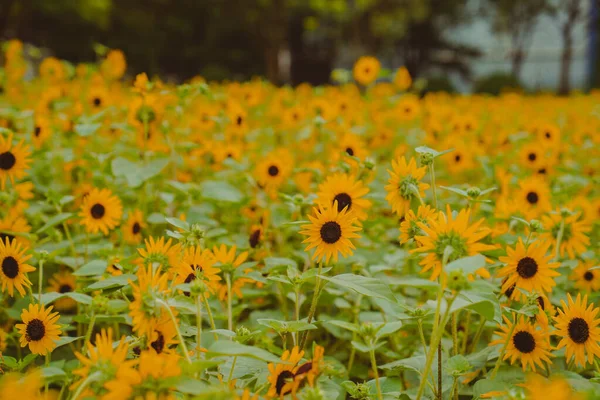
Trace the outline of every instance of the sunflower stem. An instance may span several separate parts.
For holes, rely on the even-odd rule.
[[[508,334],[504,344],[499,354],[498,358],[496,362],[493,370],[490,377],[491,380],[495,379],[495,377],[499,369],[503,359],[504,354],[512,338],[516,325],[516,321],[513,321],[511,328]]]
[[[228,323],[228,328],[231,332],[233,330],[233,326],[232,305],[232,288],[231,277],[229,273],[226,273],[225,276],[227,287],[227,301]]]
[[[189,364],[192,364],[192,362],[188,352],[188,350],[176,319],[169,305],[161,299],[157,299],[156,302],[166,308],[173,323],[176,330],[181,347],[186,359]]]
[[[310,324],[315,314],[319,296],[320,294],[320,289],[321,277],[320,277],[322,270],[322,264],[323,263],[319,262],[318,271],[316,278],[315,287],[307,321],[309,325]],[[307,340],[308,336],[308,331],[304,332],[300,345],[300,350],[303,350]]]
[[[382,394],[377,366],[375,355],[375,352],[373,347],[374,345],[375,344],[371,343],[370,350],[371,367],[372,367],[374,373],[377,391],[378,400],[382,400],[383,399]]]
[[[363,295],[359,294],[356,300],[355,305],[352,311],[354,316],[353,321],[354,324],[358,324],[359,318],[360,307],[362,300],[362,296]],[[355,360],[356,350],[354,346],[352,346],[347,368],[348,374],[352,373],[351,372],[354,361]],[[353,332],[352,337],[352,341],[355,341],[357,336],[357,332]]]
[[[421,341],[423,348],[423,354],[427,355],[427,346],[424,334],[423,328],[423,324],[422,319],[419,319],[417,322]]]
[[[66,222],[63,222],[62,225],[70,245],[73,258],[76,259],[76,249],[71,235],[70,230]]]
[[[200,296],[202,296],[201,294],[197,296],[196,297],[196,323],[197,327],[196,346],[196,352],[197,358],[199,361],[201,353],[201,351],[200,353],[201,345],[202,323],[202,316],[201,301]]]
[[[437,389],[437,396],[438,400],[442,400],[442,356],[443,358],[442,351],[441,341],[439,345],[438,343],[437,352],[437,360],[438,364],[437,375],[438,380]]]
[[[555,260],[558,260],[560,256],[560,250],[561,242],[563,237],[565,224],[564,219],[562,219],[561,222],[559,230],[557,234],[556,243],[555,256]]]
[[[203,298],[204,303],[209,319],[210,324],[213,331],[217,329],[216,328],[214,320],[210,306],[208,302],[208,299],[204,296],[202,296]],[[220,339],[219,338],[217,334],[213,332],[214,337],[216,342]]]
[[[454,377],[453,385],[451,391],[452,395],[454,400],[458,400],[459,399],[458,394],[458,377]]]
[[[428,376],[432,366],[437,350],[439,344],[443,335],[446,324],[448,320],[451,307],[459,292],[455,292],[448,302],[446,309],[439,324],[434,323],[435,328],[432,334],[429,350],[427,355],[425,368],[422,375],[416,398],[416,400],[420,400],[424,393],[425,386],[428,381]]]
[[[228,381],[226,382],[230,383],[232,381],[234,369],[236,364],[237,358],[237,356],[234,356],[232,363],[232,364],[228,377]]]
[[[38,292],[38,301],[41,307],[42,303],[42,298],[41,300],[42,294],[43,274],[43,268],[45,261],[44,259],[40,259],[39,264],[39,273]]]
[[[78,387],[77,389],[71,398],[71,400],[77,400],[87,386],[91,383],[100,379],[102,375],[102,371],[96,371],[88,376]]]
[[[83,346],[81,352],[84,353],[91,338],[96,319],[96,316],[94,312],[91,317],[90,322],[88,326],[84,340]]]
[[[433,198],[433,204],[435,209],[439,208],[438,207],[437,199],[436,184],[435,177],[434,164],[433,159],[429,167],[430,177],[432,190]]]
[[[469,354],[473,352],[482,334],[485,327],[486,319],[485,317],[481,316],[480,317],[480,323],[472,342],[468,352]]]
[[[458,331],[458,315],[460,312],[460,310],[455,312],[452,315],[452,327],[453,349],[453,355],[457,355],[459,350]]]
[[[466,320],[464,326],[463,338],[461,342],[461,354],[466,354],[468,340],[470,323],[471,319],[471,311],[467,310]]]

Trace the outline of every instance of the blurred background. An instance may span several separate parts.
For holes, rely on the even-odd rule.
[[[0,0],[0,39],[17,38],[37,48],[29,53],[32,58],[51,55],[76,63],[94,61],[108,48],[122,49],[127,56],[129,76],[142,71],[177,83],[199,74],[210,80],[242,80],[261,75],[276,84],[323,83],[331,82],[332,70],[340,68],[349,69],[360,55],[375,55],[385,68],[394,69],[405,64],[413,77],[427,79],[427,89],[467,92],[495,92],[506,86],[520,86],[529,91],[553,90],[563,94],[573,90],[587,90],[600,85],[599,41],[598,36],[599,0]]]

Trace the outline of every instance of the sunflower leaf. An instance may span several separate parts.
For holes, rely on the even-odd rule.
[[[57,215],[56,215],[48,220],[45,224],[45,225],[36,231],[36,235],[44,232],[53,227],[62,223],[66,221],[74,215],[73,213],[61,213]]]
[[[256,347],[241,344],[236,342],[225,340],[221,340],[213,343],[208,349],[207,356],[244,356],[258,359],[266,362],[283,363],[281,359],[267,351]]]
[[[97,276],[102,275],[106,271],[107,265],[107,260],[92,260],[73,272],[73,275],[78,276]]]
[[[379,279],[371,277],[366,277],[361,275],[349,274],[343,274],[330,277],[319,275],[322,278],[338,286],[352,290],[365,296],[385,299],[392,302],[396,302],[394,295],[389,286]]]

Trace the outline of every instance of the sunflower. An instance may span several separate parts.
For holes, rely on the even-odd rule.
[[[574,269],[572,274],[571,279],[575,281],[574,285],[577,289],[588,292],[594,292],[600,290],[600,269],[591,269],[599,264],[599,263],[592,260],[586,261],[579,261],[578,266]]]
[[[354,66],[353,71],[353,75],[355,80],[360,84],[365,86],[371,83],[376,80],[379,74],[381,67],[380,63],[375,57],[367,56],[363,56],[358,59]]]
[[[94,84],[89,90],[87,94],[87,101],[89,108],[92,112],[100,111],[108,105],[109,101],[109,94],[107,88],[102,84]]]
[[[550,198],[550,190],[546,182],[541,178],[537,176],[532,176],[519,182],[519,188],[514,197],[517,202],[519,209],[527,219],[539,218],[538,217],[551,209]]]
[[[411,252],[423,253],[427,254],[419,264],[423,267],[421,272],[432,270],[431,280],[435,280],[442,272],[444,258],[448,247],[452,247],[452,251],[445,262],[449,263],[467,256],[475,255],[483,251],[495,249],[495,246],[479,242],[491,233],[490,229],[482,227],[483,218],[469,226],[469,221],[471,210],[462,210],[454,216],[449,205],[445,213],[441,212],[429,219],[427,224],[419,222],[417,224],[426,235],[415,235],[416,242],[421,243],[421,247],[411,250]],[[489,272],[483,267],[475,272],[485,278],[489,277]]]
[[[538,127],[537,132],[538,141],[544,145],[548,146],[555,147],[560,144],[561,140],[561,133],[559,127],[554,124],[547,123]]]
[[[334,262],[338,262],[338,253],[345,257],[352,255],[352,250],[356,248],[350,239],[360,237],[356,232],[361,231],[360,227],[353,225],[357,218],[343,208],[341,213],[335,199],[333,206],[325,209],[321,204],[317,208],[313,208],[314,216],[309,214],[310,224],[302,226],[301,234],[308,236],[303,242],[308,244],[305,251],[316,248],[312,258],[320,262],[324,259],[326,264],[333,257]]]
[[[11,132],[6,139],[0,134],[0,189],[4,191],[6,180],[8,179],[14,184],[15,179],[19,179],[26,175],[25,168],[26,170],[31,162],[29,146],[25,146],[22,139],[18,144],[14,145],[12,144],[13,135]]]
[[[386,199],[394,211],[401,217],[405,215],[410,209],[412,198],[421,198],[425,195],[424,190],[428,189],[430,185],[419,182],[424,176],[426,172],[426,167],[417,167],[414,157],[407,163],[405,157],[403,156],[392,161],[392,170],[387,170],[390,176],[388,183],[385,187],[387,194]]]
[[[35,148],[38,149],[43,145],[52,134],[52,129],[49,120],[44,116],[35,117],[34,124],[32,135],[32,142]]]
[[[538,143],[530,143],[520,148],[519,154],[519,160],[522,165],[533,170],[538,170],[548,165],[550,161],[548,156],[549,154],[548,150],[542,147],[540,147]]]
[[[151,337],[148,338],[148,342],[149,348],[159,354],[163,353],[168,353],[172,351],[170,347],[178,343],[176,339],[177,330],[172,320],[169,315],[164,315],[162,320],[158,320]]]
[[[19,216],[9,215],[4,218],[0,220],[0,243],[6,239],[10,241],[14,240],[18,243],[24,246],[29,246],[29,241],[26,237],[20,234],[28,234],[31,230],[31,226],[27,222],[25,218]]]
[[[223,244],[220,247],[214,246],[212,251],[215,261],[221,264],[221,270],[230,269],[231,271],[232,288],[231,286],[232,295],[242,298],[242,294],[241,289],[246,283],[253,282],[253,280],[245,277],[241,274],[237,273],[237,268],[247,260],[248,256],[248,252],[242,252],[236,258],[236,246],[228,247]],[[227,295],[227,284],[217,284],[218,298],[223,301]],[[242,272],[247,273],[247,270]]]
[[[155,302],[169,292],[169,283],[167,274],[161,274],[159,269],[154,269],[151,265],[147,267],[139,267],[137,274],[137,283],[130,281],[133,294],[133,301],[129,303],[130,315],[132,319],[133,331],[140,335],[144,335],[148,338],[151,338],[159,321],[163,321],[168,315],[168,311]],[[173,310],[174,314],[177,311]]]
[[[254,174],[258,184],[262,188],[269,194],[274,197],[276,195],[277,189],[285,183],[292,170],[291,154],[286,149],[282,149],[271,152],[262,159],[257,162]]]
[[[397,118],[402,121],[411,121],[418,117],[421,111],[420,103],[417,97],[412,95],[404,95],[398,102],[395,107],[396,113]]]
[[[574,302],[570,294],[567,294],[568,303],[561,299],[562,309],[558,308],[558,315],[554,317],[555,325],[555,335],[561,339],[556,349],[566,347],[566,360],[575,359],[575,363],[579,366],[585,366],[586,363],[592,364],[595,357],[600,357],[600,328],[598,327],[600,320],[597,316],[600,311],[600,308],[594,307],[594,303],[587,304],[587,294],[582,299],[581,294],[578,294]]]
[[[177,243],[172,245],[172,239],[165,240],[164,236],[157,239],[151,238],[144,240],[145,248],[138,248],[138,252],[142,258],[138,263],[146,265],[156,263],[160,265],[164,271],[171,273],[173,268],[179,263],[181,255],[181,246]]]
[[[0,353],[4,352],[6,349],[8,343],[7,342],[8,333],[2,328],[0,328]]]
[[[551,243],[555,249],[558,244],[558,237],[561,233],[559,253],[562,258],[567,253],[570,259],[574,259],[587,250],[590,244],[590,240],[587,234],[591,231],[591,227],[587,222],[579,220],[580,213],[564,216],[560,210],[543,216],[541,221],[545,231],[540,234],[539,239]]]
[[[544,365],[542,362],[551,363],[550,357],[552,356],[550,352],[551,348],[548,331],[528,322],[524,316],[520,316],[517,321],[513,312],[512,321],[505,316],[503,318],[506,324],[500,327],[500,331],[494,332],[501,337],[497,341],[492,341],[490,345],[504,344],[508,341],[508,345],[504,354],[503,361],[510,358],[511,366],[519,358],[524,372],[529,365],[532,371],[536,371],[536,365],[543,369]],[[512,333],[510,340],[507,336]]]
[[[362,221],[366,220],[367,216],[366,209],[370,208],[371,201],[361,198],[369,192],[369,188],[365,186],[363,182],[359,180],[353,175],[338,173],[331,175],[320,185],[315,202],[325,208],[331,207],[336,201],[339,213],[346,208],[349,214],[355,216],[358,220]]]
[[[298,346],[294,346],[291,351],[287,350],[282,354],[281,359],[285,364],[280,364],[268,363],[269,374],[268,379],[270,386],[266,396],[268,399],[275,398],[283,399],[284,396],[291,393],[294,397],[298,387],[299,381],[294,379],[296,373],[298,369],[298,364],[304,355],[304,351],[300,350]]]
[[[363,160],[367,157],[368,153],[366,146],[362,138],[357,135],[350,133],[346,133],[339,136],[336,144],[335,145],[336,148],[335,153],[332,158],[332,161],[338,161],[340,154],[344,153],[349,156],[358,158],[359,160]],[[346,160],[350,165],[355,166],[357,161],[351,159],[346,158]]]
[[[28,309],[23,310],[21,316],[22,324],[16,324],[15,326],[21,336],[19,340],[22,347],[29,346],[30,351],[35,354],[44,355],[52,351],[56,346],[55,340],[58,340],[61,330],[60,325],[56,324],[59,318],[58,312],[51,313],[53,306],[46,309],[38,304],[30,304]]]
[[[100,69],[104,77],[108,79],[113,80],[120,79],[124,74],[126,70],[127,65],[126,60],[124,53],[120,50],[116,49],[117,50],[110,50],[107,54],[106,58],[101,62]]]
[[[197,279],[204,281],[207,285],[208,289],[205,294],[208,297],[216,288],[220,279],[219,273],[220,269],[213,266],[216,262],[215,258],[212,252],[207,249],[202,249],[200,246],[186,247],[182,260],[178,264],[176,268],[176,277],[174,280],[174,285],[189,283]],[[189,297],[189,291],[183,292]]]
[[[560,275],[555,269],[559,267],[561,263],[555,262],[550,262],[553,255],[547,255],[550,243],[540,240],[538,240],[526,246],[520,237],[515,248],[507,247],[507,256],[499,257],[499,260],[506,265],[498,271],[498,277],[507,277],[502,286],[502,291],[505,292],[514,285],[517,288],[523,289],[530,293],[535,292],[539,294],[544,294],[552,291],[552,287],[556,284],[553,278]],[[511,297],[519,301],[523,295],[519,290],[514,290]]]
[[[412,79],[410,73],[407,68],[403,66],[403,67],[398,68],[393,78],[393,82],[398,89],[402,91],[406,91],[412,84]]]
[[[82,219],[81,223],[85,226],[87,232],[94,233],[101,231],[106,235],[109,233],[109,230],[114,228],[119,224],[122,214],[122,205],[120,199],[114,195],[109,189],[99,189],[95,188],[84,198],[79,215]]]
[[[438,211],[428,205],[421,205],[418,209],[416,215],[413,210],[409,210],[407,214],[402,219],[400,226],[400,243],[403,244],[414,238],[418,235],[422,235],[424,233],[419,227],[418,223],[427,223],[428,219],[435,218]]]
[[[537,374],[528,374],[526,381],[518,386],[525,388],[526,400],[582,400],[586,397],[582,397],[573,390],[565,378],[558,376],[553,376],[549,379]]]
[[[21,246],[16,240],[5,239],[4,242],[0,240],[0,264],[1,268],[0,281],[2,285],[2,292],[7,291],[10,296],[14,296],[14,288],[23,296],[25,295],[25,288],[30,287],[31,283],[26,274],[35,270],[33,266],[26,264],[26,261],[30,259],[32,255],[26,255],[26,249]]]
[[[7,399],[45,400],[47,398],[46,394],[42,394],[41,391],[44,385],[43,379],[39,370],[36,370],[22,375],[15,372],[0,375],[0,398]]]
[[[300,365],[297,369],[295,373],[295,380],[302,380],[306,376],[309,386],[313,387],[316,379],[317,379],[323,368],[324,347],[316,345],[313,351],[313,355],[312,359]]]
[[[81,377],[80,381],[75,383],[72,388],[75,388],[81,384],[85,378],[97,371],[101,371],[104,381],[112,379],[119,372],[127,372],[132,373],[136,361],[131,360],[127,360],[128,344],[123,336],[116,345],[113,345],[113,333],[111,328],[106,329],[102,329],[101,332],[96,334],[94,346],[91,342],[87,342],[87,354],[76,352],[75,355],[81,364],[81,367],[73,371],[74,374]]]
[[[76,288],[76,277],[69,272],[63,271],[64,272],[57,273],[52,276],[49,281],[50,285],[48,291],[60,293],[67,293],[74,292]],[[55,309],[62,312],[71,310],[75,308],[77,304],[71,297],[63,297],[54,302]]]
[[[131,244],[139,244],[142,240],[142,229],[146,228],[146,224],[144,221],[144,217],[142,211],[137,209],[131,212],[130,212],[127,220],[122,228],[123,233],[123,237],[126,243]]]

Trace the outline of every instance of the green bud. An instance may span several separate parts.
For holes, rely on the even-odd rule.
[[[533,220],[531,220],[529,224],[529,229],[530,227],[531,232],[539,232],[543,230],[543,227],[540,221],[535,219]]]
[[[205,283],[202,279],[195,279],[190,282],[190,292],[191,296],[195,297],[199,296],[203,296],[207,290],[208,289]]]
[[[325,395],[323,391],[317,386],[315,387],[306,389],[303,393],[303,399],[306,400],[326,400]]]
[[[364,164],[365,168],[369,170],[373,170],[375,167],[375,163],[372,159],[368,158],[364,161]]]
[[[474,198],[475,198],[479,197],[481,193],[481,189],[477,187],[471,187],[467,189],[467,193],[469,197]]]
[[[236,329],[236,336],[241,338],[249,336],[251,333],[251,331],[247,328],[244,326],[238,326]]]
[[[109,299],[106,297],[102,295],[97,295],[99,296],[93,296],[92,301],[92,308],[95,314],[105,314],[108,310],[108,303]]]
[[[373,326],[370,322],[365,322],[360,326],[359,331],[360,335],[364,338],[368,340],[374,337],[376,332],[374,327]]]
[[[432,164],[434,160],[434,154],[430,152],[423,152],[425,153],[420,153],[420,162],[422,166],[428,166]]]
[[[467,289],[470,286],[467,278],[461,270],[455,270],[450,272],[448,276],[448,289],[455,291],[459,291]]]
[[[48,252],[44,250],[41,250],[36,252],[36,255],[40,262],[41,261],[45,261],[49,259],[49,254]]]

